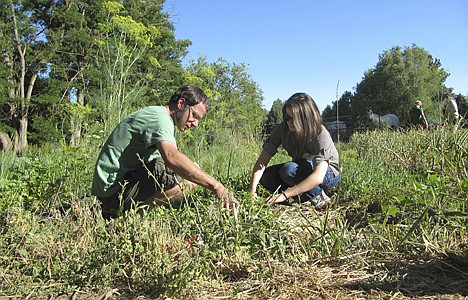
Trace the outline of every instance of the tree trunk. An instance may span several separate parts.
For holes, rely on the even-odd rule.
[[[80,145],[81,143],[81,138],[83,125],[84,121],[80,118],[79,114],[70,117],[70,124],[72,132],[72,135],[70,141],[70,146],[71,146],[75,147]],[[77,101],[80,105],[85,106],[85,96],[82,90],[78,90],[78,92]]]
[[[24,152],[27,147],[27,136],[28,118],[27,114],[24,114],[19,120],[19,127],[17,132],[18,132],[17,136],[15,138],[14,152],[19,155],[20,155]]]

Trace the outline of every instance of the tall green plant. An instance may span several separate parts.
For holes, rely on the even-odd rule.
[[[95,39],[95,43],[98,47],[98,53],[96,56],[96,65],[102,72],[103,76],[100,85],[99,101],[94,104],[103,112],[103,117],[105,131],[108,132],[129,113],[130,108],[138,102],[139,97],[143,94],[146,83],[145,77],[136,76],[135,74],[138,63],[159,33],[158,29],[154,26],[146,26],[142,23],[136,21],[130,16],[123,14],[124,6],[118,2],[112,1],[108,1],[103,3],[107,15],[104,23],[99,24],[100,36]],[[159,64],[156,58],[152,57],[148,62],[155,65]]]
[[[4,183],[8,178],[11,170],[14,164],[16,159],[16,155],[7,149],[0,151],[0,185]]]

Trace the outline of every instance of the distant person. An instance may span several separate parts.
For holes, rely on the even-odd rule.
[[[224,208],[233,209],[239,203],[223,185],[201,169],[185,155],[178,150],[174,133],[174,126],[181,131],[196,127],[209,108],[209,99],[200,88],[193,86],[184,86],[177,90],[167,103],[163,106],[150,106],[142,109],[130,115],[120,122],[108,138],[101,150],[96,163],[92,187],[92,194],[98,197],[101,203],[103,217],[107,219],[114,218],[133,207],[135,203],[147,204],[151,207],[167,204],[182,199],[184,190],[193,188],[199,185],[212,191],[216,197],[222,200]]]
[[[422,102],[420,101],[416,101],[413,107],[410,109],[409,114],[409,122],[411,126],[422,128],[427,128],[429,127],[428,122],[425,115],[424,110],[422,106]]]
[[[271,193],[266,199],[267,204],[284,203],[290,198],[294,198],[300,201],[310,201],[318,211],[323,209],[331,202],[324,189],[331,189],[337,185],[341,178],[341,169],[337,150],[328,131],[322,124],[322,118],[315,102],[307,93],[296,93],[287,100],[282,108],[283,121],[275,127],[270,136],[264,144],[263,149],[253,168],[249,192],[256,195],[258,182]],[[281,145],[291,157],[292,161],[267,167],[270,160],[276,153]]]
[[[453,97],[449,94],[448,93],[444,95],[442,107],[442,112],[444,119],[444,125],[456,125],[460,117],[457,104]]]

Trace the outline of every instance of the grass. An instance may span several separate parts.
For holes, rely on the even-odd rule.
[[[99,218],[99,206],[96,199],[88,195],[96,151],[92,149],[33,149],[23,157],[17,158],[3,152],[1,159],[9,165],[2,168],[0,183],[0,297],[37,299],[65,297],[76,299],[102,298],[107,299],[229,299],[380,298],[384,299],[435,298],[468,298],[468,214],[466,210],[468,186],[466,163],[468,157],[466,147],[467,131],[438,129],[433,131],[385,132],[371,132],[355,135],[349,143],[338,145],[344,172],[342,180],[333,194],[334,205],[324,212],[318,212],[305,204],[265,206],[261,198],[255,199],[245,192],[249,184],[250,170],[260,150],[261,142],[236,136],[217,144],[198,144],[195,148],[181,142],[182,150],[233,190],[242,203],[238,219],[226,214],[210,193],[200,188],[187,195],[187,201],[179,208],[157,208],[141,216],[131,211],[127,217],[108,222]],[[272,163],[288,159],[281,151]]]

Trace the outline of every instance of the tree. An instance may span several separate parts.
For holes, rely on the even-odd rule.
[[[4,2],[0,7],[1,22],[0,29],[0,36],[1,40],[0,47],[6,69],[5,75],[7,83],[8,97],[4,103],[3,107],[14,133],[14,152],[20,154],[26,149],[27,143],[28,122],[31,100],[37,79],[45,74],[47,70],[47,64],[57,45],[49,42],[45,37],[48,29],[47,25],[52,18],[51,11],[52,1],[18,1],[10,0]]]
[[[61,136],[60,127],[62,112],[61,103],[70,101],[75,94],[79,102],[84,103],[84,92],[85,80],[82,75],[86,65],[83,61],[89,56],[81,50],[91,48],[92,39],[89,33],[94,29],[87,27],[90,15],[97,19],[98,14],[91,7],[99,7],[101,0],[89,0],[85,1],[73,0],[64,1],[43,0],[39,1],[11,1],[1,6],[1,12],[4,17],[1,29],[3,59],[9,70],[3,78],[7,78],[9,92],[7,97],[3,98],[3,126],[9,126],[15,137],[15,151],[20,154],[26,147],[28,143],[28,134],[32,134],[34,142],[55,141]],[[88,35],[83,36],[83,28],[88,28]],[[82,44],[77,43],[78,35]],[[76,84],[81,80],[81,84]]]
[[[458,106],[460,116],[461,116],[466,120],[468,120],[468,96],[465,96],[461,94],[459,94],[454,97],[454,98]]]
[[[256,134],[260,132],[266,113],[261,105],[263,98],[257,83],[253,81],[245,64],[231,64],[220,57],[216,62],[208,63],[205,56],[200,56],[197,61],[192,61],[187,69],[187,83],[200,85],[211,99],[212,110],[203,123],[211,125],[205,129],[212,132],[220,128],[228,129],[232,132],[241,132],[245,134]]]
[[[283,101],[280,99],[276,99],[273,103],[271,108],[266,118],[266,120],[264,124],[264,129],[267,134],[271,133],[275,126],[281,123],[283,119],[282,108],[283,110]]]
[[[429,118],[436,118],[435,112],[438,111],[436,101],[437,97],[447,89],[444,85],[444,83],[449,74],[442,68],[439,60],[434,58],[425,50],[415,45],[403,49],[397,46],[383,52],[379,57],[379,61],[375,67],[365,72],[363,80],[357,85],[356,89],[355,96],[352,102],[352,113],[353,119],[362,125],[368,124],[367,115],[367,111],[372,110],[378,114],[382,115],[390,113],[396,114],[400,119],[403,124],[407,119],[407,113],[416,100],[422,100],[425,108],[428,113]]]
[[[70,0],[63,2],[63,5],[55,5],[53,22],[48,25],[58,29],[47,36],[48,40],[61,40],[60,49],[50,62],[49,78],[59,90],[55,105],[58,111],[53,112],[61,117],[65,117],[68,122],[63,122],[60,127],[70,145],[77,146],[81,144],[81,138],[86,123],[82,117],[92,112],[88,106],[89,91],[100,81],[100,74],[94,67],[95,58],[98,50],[95,42],[95,35],[98,31],[98,27],[104,18],[104,7],[101,0]]]
[[[351,113],[351,105],[353,101],[354,97],[353,93],[349,91],[345,91],[342,95],[338,101],[333,101],[332,106],[328,105],[324,110],[322,113],[322,118],[325,120],[330,119],[336,120],[337,116],[337,109],[338,111],[338,118],[348,119]]]
[[[0,130],[18,137],[16,145],[17,153],[23,151],[27,144],[27,132],[32,133],[36,141],[54,141],[62,132],[71,145],[79,145],[86,118],[95,111],[102,115],[97,118],[109,129],[125,115],[145,105],[165,102],[174,91],[184,80],[184,70],[181,65],[181,60],[186,53],[190,40],[175,40],[173,25],[168,20],[169,16],[162,12],[164,0],[118,1],[90,0],[39,0],[31,1],[8,0],[0,5],[0,49],[4,63],[0,67]],[[56,119],[64,116],[68,118],[62,122]],[[53,128],[59,135],[51,133]],[[90,110],[88,105],[96,110]]]

